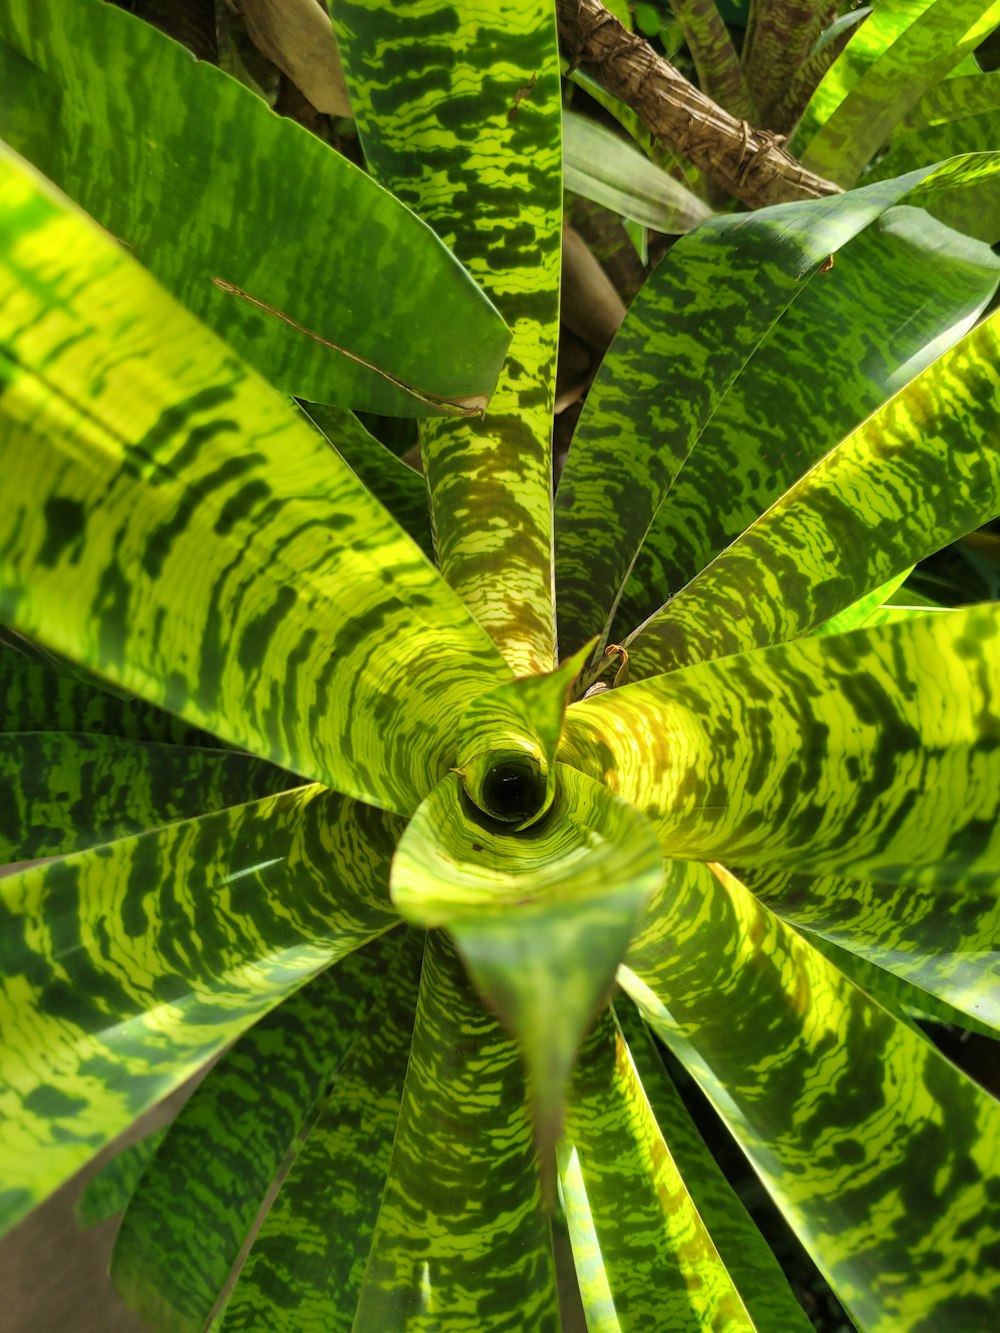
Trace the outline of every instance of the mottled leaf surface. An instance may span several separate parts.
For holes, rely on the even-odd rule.
[[[991,604],[898,621],[841,635],[819,636],[709,662],[607,692],[569,708],[561,758],[600,779],[656,823],[666,855],[743,866],[791,869],[926,886],[988,888],[1000,877],[1000,715],[1000,606]]]
[[[515,0],[502,6],[440,0],[346,3],[333,6],[333,17],[366,159],[376,176],[432,225],[496,305],[514,336],[487,414],[481,421],[422,426],[423,459],[429,483],[436,545],[442,573],[501,649],[517,674],[551,670],[555,662],[552,586],[551,445],[559,298],[561,211],[560,80],[554,9],[549,0]]]
[[[315,1116],[317,1104],[358,1036],[386,969],[391,966],[400,934],[394,932],[327,969],[248,1030],[209,1072],[179,1113],[127,1207],[114,1244],[111,1277],[124,1302],[160,1333],[199,1333],[204,1328],[285,1156]]]
[[[1000,1105],[948,1062],[925,1039],[872,1001],[730,876],[698,865],[678,863],[633,945],[620,979],[652,1025],[692,1073],[725,1121],[856,1324],[868,1333],[896,1333],[900,1328],[988,1328],[1000,1285],[996,1255],[1000,1234]]]
[[[1000,23],[1000,5],[993,0],[881,0],[864,24],[856,29],[846,47],[824,77],[804,111],[791,146],[805,166],[849,189],[900,121],[927,90],[935,86]]]
[[[673,1160],[721,1258],[736,1285],[742,1302],[758,1330],[780,1329],[790,1333],[808,1333],[811,1324],[791,1290],[787,1278],[773,1252],[722,1171],[685,1106],[664,1065],[648,1027],[629,1000],[619,995],[614,1002],[615,1019],[628,1045],[629,1055]]]
[[[429,228],[356,166],[223,73],[105,0],[10,0],[0,14],[0,134],[129,247],[169,290],[279,387],[309,399],[401,414],[482,409],[494,384],[510,336],[496,312]]]
[[[424,943],[424,932],[411,932],[374,998],[367,1024],[342,1065],[259,1230],[220,1323],[220,1333],[350,1333],[390,1162],[412,1036]]]
[[[0,864],[61,855],[231,806],[301,785],[293,776],[251,756],[234,752],[125,740],[114,737],[56,732],[0,733]]]
[[[538,1168],[520,1054],[473,991],[458,957],[443,935],[428,936],[411,1050],[389,1173],[355,1317],[355,1329],[391,1329],[445,1323],[450,1333],[521,1333],[527,1328],[543,1333],[557,1333],[559,1323],[549,1223],[542,1210]]]
[[[575,648],[596,632],[622,638],[675,593],[883,400],[961,334],[997,285],[997,261],[985,247],[941,228],[911,208],[886,213],[926,178],[932,194],[944,173],[949,187],[981,171],[965,162],[955,174],[926,169],[841,196],[711,219],[676,244],[634,301],[589,394],[557,492],[557,583],[562,651]],[[872,321],[856,319],[861,306]]]
[[[0,522],[0,619],[140,695],[288,769],[403,813],[414,808],[449,767],[454,715],[478,693],[510,676],[496,650],[422,555],[323,439],[102,233],[10,157],[0,160],[0,443],[5,501]]]
[[[790,639],[811,631],[924,558],[1000,513],[1000,388],[995,371],[1000,348],[1000,319],[995,315],[977,327],[848,436],[628,640],[630,670],[640,677]]]
[[[388,928],[395,918],[387,893],[389,859],[401,821],[312,786],[120,841],[0,878],[0,1114],[5,1125],[0,1148],[0,1226],[7,1228],[259,1017],[324,967]]]
[[[582,1047],[573,1078],[564,1134],[558,1150],[560,1184],[588,1328],[606,1333],[662,1327],[682,1333],[698,1333],[707,1328],[733,1333],[755,1329],[683,1180],[651,1108],[629,1049],[609,1009]]]

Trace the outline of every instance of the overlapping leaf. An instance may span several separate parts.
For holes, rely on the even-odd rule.
[[[617,610],[614,634],[624,636],[679,589],[904,380],[959,336],[997,284],[997,261],[985,247],[942,229],[916,210],[885,211],[909,196],[917,202],[998,168],[996,157],[989,166],[977,158],[922,171],[840,197],[710,220],[679,241],[636,299],[591,389],[557,493],[557,576],[561,643],[565,652],[605,628]],[[863,302],[880,337],[859,336],[856,311]],[[912,194],[924,184],[929,195]]]
[[[113,1281],[126,1303],[161,1333],[199,1333],[205,1327],[272,1182],[295,1141],[315,1118],[317,1105],[364,1027],[364,1020],[397,950],[399,931],[326,970],[246,1032],[211,1071],[179,1113],[129,1204],[116,1237],[111,1270]]]
[[[252,92],[104,0],[51,0],[43,6],[12,0],[0,12],[0,133],[131,249],[173,293],[279,387],[310,399],[411,415],[482,410],[496,379],[509,337],[495,311],[425,224],[351,163],[288,119],[274,115]]]
[[[732,40],[714,0],[670,0],[670,6],[678,20],[696,70],[700,89],[736,118],[752,118],[751,100]]]
[[[854,185],[864,167],[923,93],[937,84],[1000,23],[1000,5],[993,0],[882,0],[864,24],[860,25],[815,92],[800,121],[792,144],[804,165],[846,187]]]
[[[949,1004],[954,1009],[1000,1032],[1000,896],[995,883],[968,890],[964,885],[919,885],[864,882],[855,879],[758,872],[747,877],[750,888],[773,910],[793,924],[819,934]]]
[[[421,427],[440,568],[518,674],[551,670],[555,660],[551,536],[551,440],[559,295],[561,203],[560,88],[554,10],[546,0],[529,0],[501,9],[464,0],[417,0],[335,4],[333,17],[367,161],[376,176],[431,223],[493,300],[513,333],[512,347],[484,420]]]
[[[901,1328],[988,1327],[1000,1287],[1000,1272],[993,1261],[1000,1225],[996,1171],[1000,1153],[1000,1105],[952,1066],[921,1036],[874,1003],[728,874],[678,862],[631,950],[621,980],[659,1035],[686,1064],[749,1156],[756,1170],[860,1328],[869,1333],[892,1333]]]
[[[867,171],[865,180],[888,178],[906,172],[924,162],[945,159],[958,154],[994,152],[1000,139],[1000,73],[978,74],[947,79],[923,97],[890,140],[887,152]],[[957,193],[945,193],[927,202],[927,207],[938,219],[991,245],[1000,240],[1000,191],[992,178]]]
[[[0,619],[142,696],[284,767],[390,808],[410,811],[447,769],[453,744],[453,714],[479,693],[509,676],[497,652],[424,558],[320,436],[87,220],[51,195],[32,173],[8,157],[0,162],[0,376],[3,382],[0,433],[5,502],[0,525]]]
[[[667,855],[746,866],[848,875],[868,880],[983,890],[1000,877],[1000,713],[1000,606],[988,605],[909,619],[841,635],[821,636],[708,662],[602,694],[569,708],[561,758],[597,777],[652,818]]]
[[[0,735],[0,864],[61,855],[170,823],[239,804],[300,785],[295,778],[269,764],[242,753],[123,740],[118,738],[59,732],[17,732]]]
[[[741,56],[746,82],[759,123],[773,130],[787,133],[790,127],[775,114],[789,85],[804,63],[838,8],[837,0],[752,0]]]
[[[387,897],[388,864],[400,820],[311,786],[93,849],[0,879],[0,1114],[4,1123],[0,1169],[0,1226],[6,1228],[254,1021],[325,966],[387,929],[396,918]]]
[[[454,1333],[480,1333],[486,1321],[494,1333],[556,1333],[559,1325],[549,1223],[543,1211],[520,1054],[470,987],[459,959],[443,935],[431,934],[427,939],[413,1039],[389,1173],[355,1315],[355,1329],[391,1329],[445,1322]]]
[[[973,330],[835,448],[766,513],[627,640],[631,670],[643,677],[703,660],[789,640],[810,631],[937,550],[1000,513],[1000,389],[995,372],[1000,349],[1000,319],[994,316]]]
[[[367,1026],[350,1051],[255,1238],[246,1263],[219,1323],[222,1333],[350,1333],[388,1171],[403,1091],[419,986],[424,933],[412,931],[374,1000]]]
[[[566,189],[593,201],[640,225],[662,232],[682,234],[711,215],[711,210],[685,186],[651,162],[635,148],[594,120],[568,111],[564,119],[564,177]]]
[[[539,1148],[548,1157],[560,1123],[567,1081],[583,1036],[608,991],[642,909],[659,882],[662,859],[654,830],[639,812],[582,774],[560,764],[556,770],[555,803],[543,820],[517,832],[484,817],[479,818],[463,796],[459,777],[450,774],[430,795],[407,826],[394,857],[391,884],[393,901],[406,918],[425,927],[446,926],[454,937],[478,987],[520,1042],[531,1078]]]
[[[716,1161],[668,1074],[647,1026],[627,999],[617,998],[614,1005],[616,1020],[628,1043],[629,1054],[669,1150],[717,1250],[758,1330],[780,1329],[790,1333],[806,1333],[811,1324],[794,1295],[779,1262]]]
[[[755,1327],[686,1188],[650,1106],[627,1045],[608,1009],[583,1047],[573,1079],[564,1137],[559,1146],[559,1176],[588,1329],[609,1330],[668,1328],[679,1333],[701,1333],[705,1328],[752,1331]]]

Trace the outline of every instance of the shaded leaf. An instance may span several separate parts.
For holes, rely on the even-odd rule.
[[[564,118],[565,188],[643,226],[665,233],[682,234],[711,215],[711,210],[685,186],[651,162],[617,135],[590,119],[568,111]]]
[[[1000,452],[995,443],[1000,424],[1000,389],[994,368],[1000,348],[1000,317],[993,316],[967,335],[845,439],[629,639],[630,665],[641,676],[790,639],[816,628],[892,578],[908,573],[914,564],[1000,512]]]
[[[267,763],[241,753],[124,740],[114,737],[56,732],[23,732],[0,735],[0,863],[56,856],[238,804],[300,785],[297,779]]]
[[[361,1030],[384,971],[391,966],[399,941],[398,931],[330,967],[250,1028],[211,1070],[178,1115],[129,1203],[117,1235],[111,1261],[111,1277],[124,1302],[160,1333],[199,1333],[204,1328],[271,1185],[297,1137],[307,1130],[320,1100]]]
[[[76,1221],[81,1228],[88,1228],[110,1220],[124,1210],[144,1171],[162,1142],[167,1130],[165,1126],[148,1134],[121,1150],[93,1177],[88,1181],[76,1204],[75,1213]]]
[[[811,98],[794,136],[792,148],[804,166],[848,188],[856,182],[863,168],[925,91],[935,86],[1000,23],[1000,4],[989,0],[881,0],[864,24],[860,25]]]
[[[424,944],[423,932],[408,932],[400,953],[374,998],[367,1025],[353,1046],[266,1215],[219,1323],[220,1333],[298,1333],[313,1326],[325,1333],[350,1333],[390,1161],[409,1054]]]
[[[962,159],[953,172],[947,165],[836,197],[711,219],[677,243],[636,298],[588,396],[556,497],[557,567],[560,641],[565,652],[602,630],[619,641],[695,575],[892,392],[963,333],[997,285],[998,261],[985,247],[941,228],[915,209],[888,210],[927,180],[931,192],[979,177],[984,164]],[[858,340],[856,311],[862,302],[880,336]]]

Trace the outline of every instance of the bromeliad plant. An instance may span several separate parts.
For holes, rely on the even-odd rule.
[[[694,1077],[862,1330],[987,1328],[999,1285],[998,1104],[928,1043],[914,1014],[995,1031],[1000,781],[1000,615],[995,607],[915,608],[902,585],[913,564],[1000,511],[1000,324],[980,317],[1000,272],[988,245],[935,219],[996,182],[1000,157],[967,156],[812,201],[714,217],[680,240],[641,290],[591,389],[552,511],[550,476],[560,248],[560,69],[551,4],[336,4],[339,43],[370,176],[132,17],[94,0],[13,1],[0,16],[4,151],[0,163],[0,577],[3,860],[40,862],[0,880],[2,1216],[9,1227],[167,1093],[224,1050],[173,1126],[117,1159],[89,1207],[127,1205],[112,1264],[116,1284],[155,1329],[201,1330],[214,1316],[246,1238],[260,1225],[216,1326],[225,1329],[556,1329],[552,1220],[567,1230],[590,1329],[807,1328],[780,1268],[711,1158],[649,1035],[652,1030]],[[425,484],[364,431],[348,408],[420,416]],[[826,171],[838,162],[831,112],[815,131]],[[102,231],[23,159],[95,214]],[[613,659],[616,688],[589,689]]]

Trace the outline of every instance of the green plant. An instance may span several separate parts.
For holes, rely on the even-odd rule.
[[[998,1285],[997,1103],[929,1044],[914,1014],[995,1030],[996,879],[1000,870],[1000,619],[995,605],[927,611],[902,586],[914,564],[1000,511],[998,319],[979,320],[1000,272],[988,244],[948,225],[996,186],[1000,154],[970,155],[816,200],[711,218],[678,242],[638,295],[589,393],[552,511],[551,444],[560,252],[560,69],[550,5],[338,4],[338,39],[371,177],[148,28],[96,0],[21,1],[0,16],[3,134],[128,246],[129,254],[9,149],[0,158],[0,567],[2,858],[46,860],[0,880],[2,1215],[9,1226],[192,1072],[226,1051],[165,1136],[131,1149],[101,1184],[126,1210],[113,1263],[117,1285],[157,1329],[201,1329],[209,1319],[274,1177],[287,1170],[218,1324],[223,1329],[554,1329],[558,1321],[551,1227],[566,1226],[590,1328],[806,1328],[782,1272],[709,1155],[649,1035],[653,1030],[698,1081],[859,1326],[870,1330],[987,1328]],[[438,570],[432,566],[423,482],[364,431],[348,408],[419,416]],[[963,33],[996,21],[995,6],[962,6]],[[588,693],[610,659],[621,666],[615,689]]]

